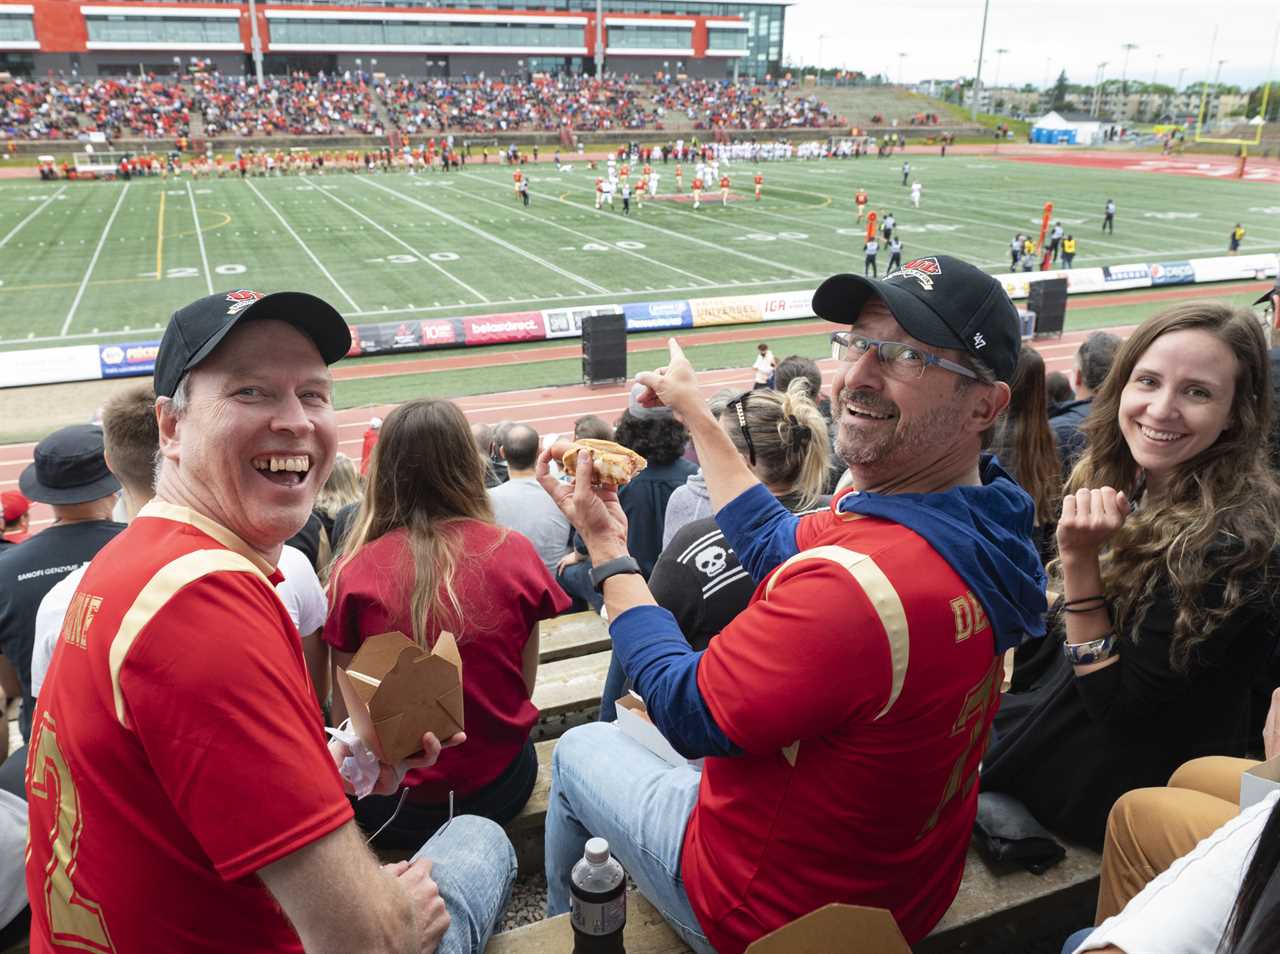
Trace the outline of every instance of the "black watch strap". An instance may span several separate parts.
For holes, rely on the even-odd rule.
[[[628,554],[593,566],[589,569],[589,579],[596,591],[601,592],[605,580],[612,576],[627,573],[641,573],[641,568],[637,561]]]

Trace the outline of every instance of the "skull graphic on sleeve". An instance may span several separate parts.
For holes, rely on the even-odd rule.
[[[698,552],[695,558],[695,564],[698,570],[709,577],[714,577],[723,571],[726,566],[726,550],[719,546],[710,546]]]

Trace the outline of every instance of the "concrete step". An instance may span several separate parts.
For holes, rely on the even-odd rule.
[[[606,623],[598,614],[588,611],[560,616],[543,622],[540,631],[540,663],[546,663],[604,651],[612,648]]]

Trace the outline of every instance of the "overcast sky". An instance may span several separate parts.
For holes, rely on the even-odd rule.
[[[1184,66],[1183,85],[1214,76],[1219,58],[1223,61],[1221,82],[1252,87],[1263,80],[1273,56],[1273,44],[1280,21],[1280,2],[1273,0],[1023,0],[990,0],[983,70],[983,84],[1040,84],[1064,68],[1073,83],[1092,83],[1099,63],[1107,60],[1106,77],[1119,79],[1125,57],[1122,43],[1138,44],[1128,57],[1127,77],[1150,82],[1155,69],[1159,82],[1174,84]],[[898,0],[873,4],[858,0],[799,0],[787,9],[784,56],[795,62],[860,69],[869,75],[883,73],[897,83],[900,71],[905,82],[973,75],[976,69],[984,0]],[[1219,34],[1211,57],[1209,46],[1216,25]],[[1280,63],[1271,72],[1280,80]]]

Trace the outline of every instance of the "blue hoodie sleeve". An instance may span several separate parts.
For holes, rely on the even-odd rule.
[[[741,751],[715,722],[697,686],[697,669],[702,653],[694,651],[680,632],[672,614],[659,606],[641,605],[629,609],[612,621],[610,628],[614,653],[645,703],[651,719],[663,735],[680,754],[687,758],[740,755]]]
[[[782,505],[763,484],[757,484],[722,507],[715,515],[716,522],[741,563],[758,585],[776,567],[797,552],[796,531],[799,519]]]

